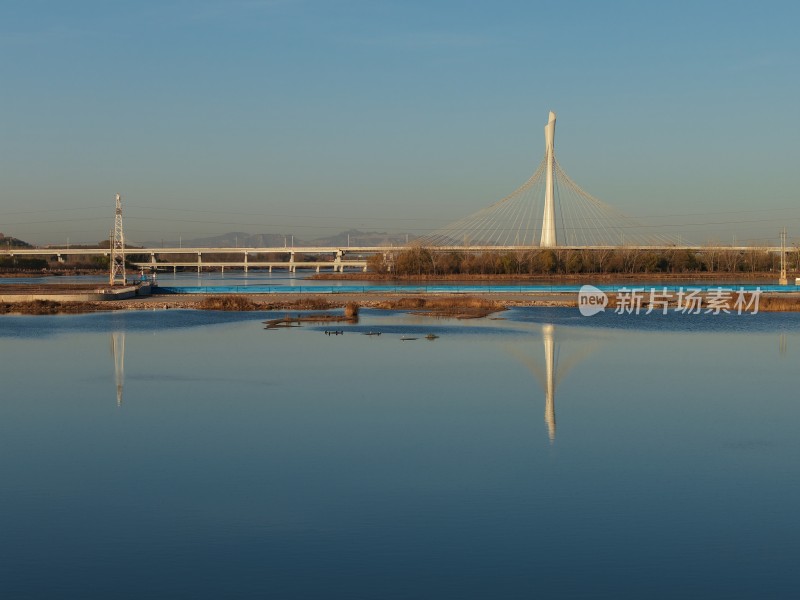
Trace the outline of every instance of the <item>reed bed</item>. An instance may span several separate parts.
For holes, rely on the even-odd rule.
[[[410,297],[388,300],[378,303],[375,307],[383,309],[416,311],[422,314],[433,316],[448,316],[458,318],[479,318],[498,311],[506,309],[501,303],[483,298],[468,296],[437,296],[429,298],[415,297]]]
[[[344,311],[344,315],[346,318],[353,319],[358,317],[359,311],[359,305],[355,302],[348,302],[345,306]]]
[[[758,300],[758,311],[763,312],[800,312],[800,296],[781,293],[782,294],[762,294]],[[618,294],[609,294],[608,309],[616,309],[619,305]],[[735,299],[731,298],[729,301],[723,304],[724,311],[735,312],[739,310],[735,303]],[[675,295],[668,300],[668,306],[672,309],[677,307],[677,295]],[[648,305],[648,299],[646,294],[641,301],[640,310],[645,311]],[[704,294],[703,303],[701,307],[701,312],[705,312],[708,308],[706,299],[709,294]],[[750,307],[745,312],[752,312],[754,307]],[[656,309],[661,310],[661,305],[657,305]],[[748,294],[747,302],[751,301]],[[626,307],[631,307],[629,302]]]
[[[202,310],[235,311],[246,311],[265,310],[264,305],[241,295],[232,295],[230,296],[212,296],[203,299],[196,304],[196,308]]]
[[[275,301],[257,301],[242,295],[221,295],[207,297],[196,303],[194,307],[201,310],[244,311],[263,311],[288,309],[289,310],[327,310],[339,307],[324,298],[312,297],[293,300]]]
[[[89,312],[93,312],[100,309],[94,303],[74,302],[61,302],[46,300],[34,300],[32,301],[22,302],[0,303],[0,314],[18,314],[41,315],[66,314],[75,314]]]
[[[800,311],[800,296],[761,296],[759,304],[759,310],[774,312],[796,312]]]

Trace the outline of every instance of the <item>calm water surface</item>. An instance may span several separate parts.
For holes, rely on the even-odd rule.
[[[344,335],[324,336],[327,325],[265,332],[261,321],[272,315],[173,310],[46,317],[0,316],[0,598],[229,598],[787,598],[796,595],[800,554],[799,315],[580,317],[575,309],[519,309],[499,314],[502,320],[454,321],[364,310],[359,325],[335,325]]]

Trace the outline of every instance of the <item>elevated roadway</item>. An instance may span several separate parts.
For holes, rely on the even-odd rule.
[[[329,269],[340,273],[347,269],[367,270],[367,260],[363,257],[376,254],[391,255],[415,246],[407,246],[360,246],[338,247],[311,246],[281,247],[224,247],[210,248],[188,247],[150,248],[127,248],[125,254],[134,257],[149,256],[149,261],[134,260],[130,262],[138,269],[193,269],[197,270],[235,268],[247,270],[251,268],[266,269],[287,269],[292,272],[299,268],[316,270]],[[558,252],[564,250],[613,251],[619,250],[649,251],[665,251],[688,250],[696,252],[747,251],[758,250],[779,254],[782,247],[670,245],[580,246],[559,246],[548,248],[536,246],[522,246],[454,245],[426,247],[429,251],[440,253],[526,252],[544,250]],[[40,248],[0,248],[0,257],[55,257],[60,261],[69,256],[110,256],[111,250],[107,248],[44,247]],[[282,257],[286,260],[264,260],[265,256]],[[295,260],[305,256],[313,257],[313,260]],[[236,255],[241,256],[240,260],[231,259]]]

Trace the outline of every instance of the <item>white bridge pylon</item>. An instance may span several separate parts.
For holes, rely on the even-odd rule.
[[[545,160],[546,171],[544,209],[543,218],[541,240],[540,246],[545,247],[552,247],[557,245],[557,239],[555,219],[554,188],[554,141],[556,118],[556,114],[552,111],[550,111],[547,125],[545,127],[545,145],[546,149]]]
[[[554,145],[556,114],[551,110],[545,130],[545,155],[532,176],[512,193],[493,204],[416,240],[417,244],[425,246],[478,246],[511,247],[527,246],[545,248],[560,246],[665,246],[680,243],[676,237],[658,233],[650,226],[627,215],[587,193],[565,173],[555,157]]]

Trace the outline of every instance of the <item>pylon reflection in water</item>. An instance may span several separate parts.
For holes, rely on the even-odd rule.
[[[124,375],[125,339],[125,332],[116,332],[111,334],[111,352],[114,360],[116,391],[116,396],[117,406],[121,406],[123,397]]]
[[[530,370],[539,383],[545,394],[545,402],[544,419],[551,443],[555,441],[556,433],[555,397],[557,388],[569,371],[595,349],[595,344],[594,340],[582,340],[562,356],[562,341],[565,337],[562,331],[553,324],[542,324],[541,334],[544,351],[544,368],[542,368],[541,360],[518,347],[509,347],[509,352]]]

